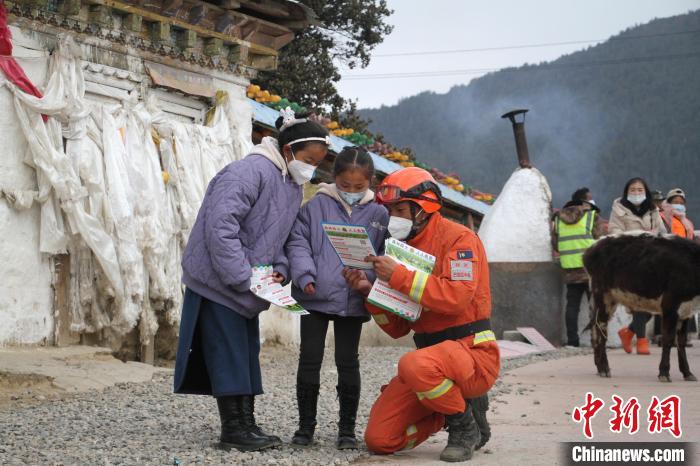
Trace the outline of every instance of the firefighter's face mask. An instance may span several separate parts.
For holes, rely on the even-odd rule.
[[[389,220],[388,226],[388,230],[392,237],[399,240],[405,240],[410,235],[413,228],[413,221],[402,217],[391,216]]]
[[[429,217],[417,204],[407,201],[400,202],[386,205],[390,214],[390,218],[388,226],[388,230],[392,237],[399,240],[406,241],[412,239],[420,232],[427,222]]]

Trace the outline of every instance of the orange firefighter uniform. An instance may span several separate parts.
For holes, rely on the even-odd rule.
[[[407,353],[399,360],[398,373],[382,391],[371,410],[365,436],[367,447],[371,452],[388,454],[399,450],[413,448],[444,427],[444,416],[465,411],[465,398],[474,398],[484,395],[494,383],[499,373],[500,363],[499,351],[492,331],[485,330],[458,340],[449,340]],[[389,283],[390,287],[409,296],[424,307],[417,322],[411,322],[367,303],[367,308],[378,325],[393,338],[402,337],[412,330],[418,334],[431,333],[489,318],[491,314],[491,302],[488,265],[483,245],[475,233],[463,226],[445,219],[437,211],[431,217],[424,229],[407,243],[436,257],[436,264],[432,274],[410,271],[400,264],[395,268]]]

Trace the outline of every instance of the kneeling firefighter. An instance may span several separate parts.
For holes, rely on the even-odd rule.
[[[387,256],[366,258],[373,264],[377,277],[422,306],[422,312],[417,321],[411,322],[371,304],[365,304],[376,323],[393,338],[400,338],[413,329],[417,349],[406,354],[399,360],[398,373],[382,391],[371,410],[365,436],[368,449],[375,453],[389,454],[399,450],[413,448],[446,426],[449,433],[448,442],[440,457],[443,461],[456,462],[470,459],[474,451],[484,445],[491,435],[485,413],[488,408],[488,391],[498,376],[500,365],[499,351],[490,325],[491,303],[488,266],[483,246],[477,235],[467,228],[442,217],[439,212],[442,204],[440,190],[432,176],[424,170],[411,166],[387,176],[377,190],[377,199],[387,207],[391,215],[388,230],[393,237],[434,256],[436,260],[432,274],[408,269]],[[367,295],[372,287],[362,271],[346,269],[344,274],[351,287]]]

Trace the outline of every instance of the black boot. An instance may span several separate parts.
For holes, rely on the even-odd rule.
[[[447,445],[442,452],[440,456],[441,460],[447,462],[458,462],[470,460],[475,448],[480,441],[480,433],[473,416],[471,406],[467,403],[465,412],[446,416],[446,421],[449,434]]]
[[[357,449],[358,445],[355,435],[355,430],[356,416],[358,408],[360,395],[360,386],[344,385],[338,385],[337,389],[339,400],[339,431],[336,446],[338,450],[353,449]]]
[[[217,403],[221,420],[221,434],[219,447],[225,450],[229,450],[233,448],[244,452],[261,450],[275,446],[273,442],[266,438],[260,437],[249,430],[246,424],[242,410],[240,396],[217,397]]]
[[[259,437],[264,438],[274,443],[274,446],[278,446],[282,444],[281,440],[278,436],[266,434],[262,430],[257,424],[255,420],[254,411],[255,398],[254,395],[241,395],[241,404],[243,416],[247,430],[248,430]]]
[[[480,397],[468,400],[468,403],[472,406],[474,419],[479,429],[481,439],[475,449],[478,450],[482,447],[489,441],[491,434],[490,426],[487,419],[487,413],[489,406],[488,394],[485,394]]]
[[[295,433],[292,440],[292,445],[305,447],[310,445],[313,441],[313,437],[315,429],[316,423],[317,402],[320,388],[319,384],[313,384],[297,383],[297,398],[299,414],[299,428]]]

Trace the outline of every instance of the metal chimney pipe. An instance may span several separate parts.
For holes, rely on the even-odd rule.
[[[532,168],[532,165],[530,161],[525,132],[524,127],[525,114],[528,112],[528,109],[516,109],[502,115],[501,118],[508,118],[512,124],[514,134],[518,161],[521,168]],[[522,119],[515,117],[522,114]]]

